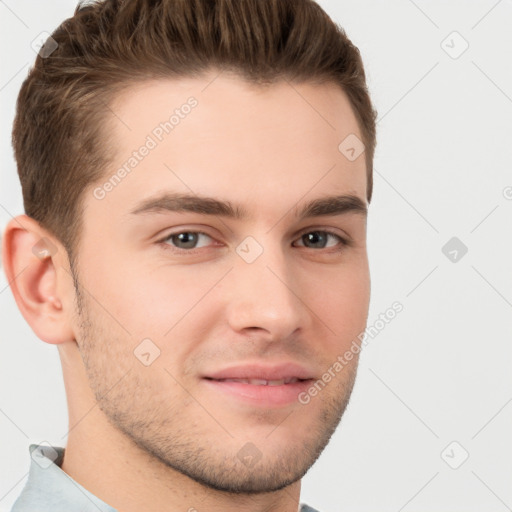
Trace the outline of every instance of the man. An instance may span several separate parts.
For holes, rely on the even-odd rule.
[[[366,215],[371,196],[376,113],[369,98],[360,53],[317,4],[310,0],[109,0],[81,5],[47,40],[19,94],[13,137],[26,214],[11,220],[4,233],[3,263],[18,308],[39,338],[58,347],[68,399],[69,429],[66,447],[31,445],[31,474],[12,511],[205,511],[290,512],[315,510],[300,502],[300,481],[325,448],[348,403],[356,374],[360,336],[367,322],[370,282],[366,243]]]

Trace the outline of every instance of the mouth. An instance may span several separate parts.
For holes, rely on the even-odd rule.
[[[309,371],[296,365],[282,365],[278,367],[244,366],[223,370],[212,375],[204,376],[202,380],[207,386],[208,391],[214,394],[215,398],[228,399],[231,406],[233,403],[233,399],[251,407],[280,408],[298,403],[298,397],[311,386],[314,380]]]
[[[219,382],[235,382],[242,383],[259,386],[281,386],[287,384],[292,384],[298,382],[308,381],[312,379],[301,379],[294,377],[282,379],[273,380],[269,380],[253,378],[249,379],[241,378],[237,378],[215,379],[207,377],[205,378],[209,380],[213,380]]]

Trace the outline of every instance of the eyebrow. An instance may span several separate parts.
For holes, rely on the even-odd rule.
[[[171,212],[191,212],[204,215],[220,216],[237,220],[246,220],[249,216],[248,211],[241,205],[205,196],[191,195],[175,193],[164,193],[156,197],[147,198],[137,205],[130,213],[134,215]],[[310,201],[300,208],[294,207],[295,215],[298,220],[315,217],[326,216],[334,216],[351,213],[367,216],[367,207],[365,202],[355,195],[342,195],[326,196]]]

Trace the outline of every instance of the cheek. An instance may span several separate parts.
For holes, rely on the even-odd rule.
[[[334,332],[336,342],[339,346],[340,341],[348,345],[365,329],[369,307],[370,293],[370,285],[369,274],[363,267],[342,270],[324,286],[315,303],[315,309],[322,320],[329,328],[331,333]]]
[[[108,309],[116,319],[123,324],[133,337],[142,339],[148,337],[164,341],[185,326],[193,333],[193,325],[205,325],[208,321],[205,315],[214,315],[213,306],[209,300],[208,292],[223,274],[206,267],[202,269],[195,265],[183,266],[161,265],[151,268],[146,265],[139,266],[135,264],[132,268],[127,265],[118,265],[115,271],[109,277],[98,284],[102,291],[103,302],[109,305]],[[209,308],[200,307],[207,303]]]

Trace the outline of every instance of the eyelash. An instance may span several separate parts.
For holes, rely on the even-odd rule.
[[[213,237],[204,232],[189,230],[183,230],[168,234],[163,238],[156,242],[165,250],[169,250],[175,253],[182,254],[195,254],[199,251],[206,248],[205,247],[185,249],[174,247],[167,242],[170,238],[184,233],[193,234],[204,235],[213,240]],[[351,245],[351,241],[340,236],[339,234],[329,230],[313,229],[315,230],[307,230],[302,232],[299,236],[297,240],[301,239],[304,235],[312,233],[320,233],[332,236],[338,239],[341,247],[336,249],[331,247],[329,248],[311,249],[315,251],[341,252],[347,247]]]

